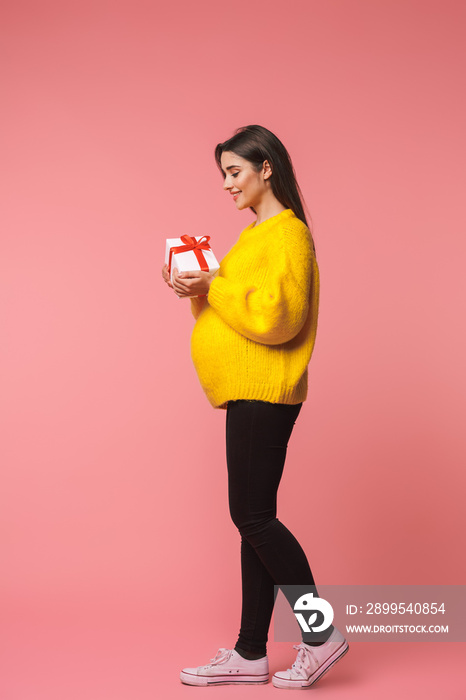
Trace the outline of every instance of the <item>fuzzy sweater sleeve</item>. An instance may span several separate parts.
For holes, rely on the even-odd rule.
[[[208,302],[225,322],[242,335],[256,342],[269,345],[276,345],[288,342],[297,335],[305,323],[309,309],[309,292],[313,271],[311,243],[306,231],[302,229],[296,232],[284,231],[275,237],[268,248],[267,258],[258,255],[245,275],[243,266],[238,266],[237,275],[233,267],[229,276],[218,276],[212,281],[208,296]]]

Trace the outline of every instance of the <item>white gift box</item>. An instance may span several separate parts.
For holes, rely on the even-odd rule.
[[[166,239],[165,263],[169,266],[170,276],[171,282],[173,279],[173,272],[175,268],[180,272],[187,272],[202,269],[201,264],[208,269],[211,274],[215,274],[219,269],[219,264],[208,242],[211,237],[207,236],[192,237],[187,235],[180,238],[176,238]],[[179,247],[191,249],[186,250],[176,251]],[[195,244],[201,244],[203,247],[198,247],[194,250]],[[170,251],[173,249],[172,255],[170,257]]]

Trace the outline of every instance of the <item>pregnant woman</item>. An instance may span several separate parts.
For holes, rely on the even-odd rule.
[[[209,664],[182,670],[180,678],[184,684],[202,686],[222,684],[266,683],[269,679],[267,648],[268,632],[278,585],[293,607],[295,601],[286,588],[288,584],[304,586],[318,596],[307,557],[295,537],[277,517],[277,493],[284,467],[288,441],[307,395],[308,366],[315,342],[319,302],[319,273],[313,240],[305,217],[301,195],[288,152],[278,138],[264,127],[253,125],[238,129],[232,137],[215,148],[215,158],[224,180],[224,189],[230,194],[238,210],[250,208],[258,218],[244,229],[239,238],[221,262],[217,277],[203,271],[175,273],[171,284],[166,265],[162,276],[178,297],[191,297],[192,312],[196,320],[191,340],[191,355],[201,384],[213,408],[226,409],[226,448],[230,515],[241,536],[242,607],[239,636],[233,649],[220,648]],[[319,636],[304,631],[292,668],[274,674],[272,681],[277,688],[304,688],[312,685],[349,650],[347,641],[333,625]]]

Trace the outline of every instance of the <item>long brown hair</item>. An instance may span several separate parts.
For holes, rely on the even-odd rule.
[[[296,216],[311,230],[304,211],[304,199],[296,179],[294,168],[290,157],[283,143],[270,131],[264,127],[257,125],[249,125],[237,129],[232,137],[222,143],[217,144],[215,151],[215,159],[221,171],[221,156],[223,152],[230,151],[250,162],[257,171],[261,170],[265,159],[269,162],[272,170],[271,183],[273,194],[282,205],[292,210]],[[311,239],[315,250],[311,231]]]

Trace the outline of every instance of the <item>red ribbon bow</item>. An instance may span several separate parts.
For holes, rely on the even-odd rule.
[[[200,266],[200,269],[207,272],[209,271],[209,266],[208,266],[202,251],[211,249],[208,243],[210,236],[204,236],[197,242],[195,238],[188,235],[182,235],[181,239],[185,245],[176,246],[170,249],[168,265],[168,272],[170,275],[171,269],[171,265],[172,255],[175,254],[188,251],[193,250]]]

